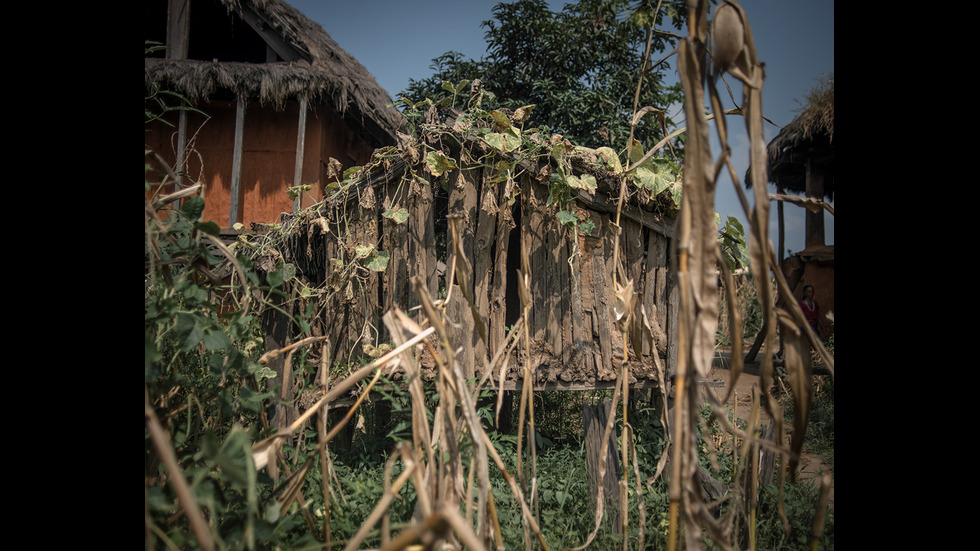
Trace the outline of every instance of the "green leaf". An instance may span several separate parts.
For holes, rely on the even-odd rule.
[[[156,364],[161,361],[162,355],[159,351],[154,341],[149,335],[145,335],[145,382],[152,382],[159,374],[155,368]]]
[[[670,192],[672,200],[675,206],[679,208],[681,204],[682,198],[682,193],[683,187],[680,182],[676,182],[670,186]]]
[[[385,270],[391,256],[387,252],[381,251],[377,251],[374,255],[369,258],[365,264],[365,267],[376,272],[381,272]]]
[[[406,208],[388,208],[383,214],[384,217],[389,219],[393,221],[397,224],[401,224],[407,221],[409,214]]]
[[[427,169],[432,175],[438,177],[449,171],[456,169],[458,167],[454,159],[450,158],[440,151],[432,151],[427,156]]]
[[[203,341],[207,350],[211,351],[226,350],[232,347],[231,341],[225,333],[221,331],[213,329],[205,330]]]
[[[217,237],[220,236],[220,227],[216,223],[209,221],[195,224],[195,229],[203,233]]]
[[[578,177],[571,175],[567,177],[566,181],[570,187],[577,189],[584,189],[590,193],[595,194],[597,186],[597,182],[593,176],[584,173],[582,176]]]
[[[679,169],[676,164],[667,159],[659,158],[651,158],[642,165],[638,166],[632,177],[638,186],[642,186],[650,190],[652,195],[655,196],[671,187],[676,183],[679,187],[678,177]],[[674,195],[678,194],[680,190],[671,190]]]
[[[201,342],[204,336],[204,332],[198,317],[190,314],[179,314],[176,321],[175,330],[181,350],[185,352],[191,350]]]
[[[503,153],[515,150],[521,146],[522,142],[521,138],[514,132],[499,132],[495,133],[488,133],[483,139],[492,147]]]
[[[458,95],[462,91],[464,87],[468,85],[470,81],[466,79],[462,79],[457,85],[453,85],[451,82],[443,81],[441,83],[441,87],[445,90],[454,95]]]
[[[494,110],[489,113],[490,116],[494,121],[497,125],[499,130],[504,131],[513,127],[508,116],[502,112],[497,110]]]
[[[563,210],[557,212],[556,216],[560,223],[564,225],[569,227],[573,227],[577,224],[578,220],[578,216],[573,212]]]
[[[514,168],[514,164],[505,160],[501,160],[494,164],[494,170],[491,176],[491,181],[495,183],[504,182],[510,177],[510,173]]]
[[[278,270],[270,272],[267,276],[267,281],[271,288],[276,288],[282,285],[285,280],[282,273]]]
[[[203,198],[199,196],[194,196],[184,201],[181,207],[181,211],[185,218],[191,221],[197,221],[201,216],[203,212],[205,204]]]
[[[375,249],[375,245],[356,245],[355,248],[355,257],[358,259],[367,258]]]

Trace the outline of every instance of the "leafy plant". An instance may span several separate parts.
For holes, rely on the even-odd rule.
[[[402,92],[403,104],[417,105],[426,98],[451,97],[446,103],[458,106],[459,87],[446,83],[480,80],[483,92],[478,99],[487,110],[506,108],[513,110],[529,104],[537,105],[527,124],[562,134],[574,143],[594,148],[606,145],[622,146],[629,135],[638,68],[647,38],[646,31],[655,16],[658,25],[672,24],[679,30],[688,10],[684,1],[665,1],[658,12],[652,4],[622,0],[581,0],[556,13],[550,11],[545,0],[521,0],[494,6],[494,19],[485,22],[488,56],[480,60],[465,59],[460,53],[451,51],[432,60],[432,77],[410,81],[408,89]],[[680,101],[679,87],[664,84],[669,65],[664,61],[645,75],[640,97],[641,105],[670,105]],[[652,144],[665,130],[652,122],[642,121],[635,134],[639,141]],[[666,32],[650,36],[653,52],[665,52],[673,39]]]

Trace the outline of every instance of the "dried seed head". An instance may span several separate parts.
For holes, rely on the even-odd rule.
[[[723,2],[714,12],[712,31],[712,43],[716,77],[722,73],[729,70],[737,61],[739,56],[743,54],[745,46],[745,30],[741,14],[736,7],[727,2]]]

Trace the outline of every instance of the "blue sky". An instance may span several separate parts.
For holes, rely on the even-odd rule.
[[[323,27],[334,40],[368,69],[393,98],[407,87],[410,79],[422,79],[432,75],[431,59],[454,49],[469,58],[479,59],[485,55],[484,30],[480,23],[492,18],[492,8],[498,1],[464,0],[286,0]],[[834,73],[834,0],[741,0],[741,4],[749,18],[760,60],[766,64],[766,78],[763,89],[763,108],[765,115],[777,125],[786,125],[798,115],[808,94],[824,76]],[[799,252],[804,246],[802,209],[789,204],[785,207],[786,249]],[[736,173],[742,178],[748,165],[747,148],[743,121],[730,118],[731,143]],[[746,222],[727,174],[719,183],[715,209],[724,216],[732,215]],[[826,243],[834,244],[833,216],[826,215]],[[766,142],[778,135],[779,128],[766,124]],[[678,124],[684,124],[679,106],[673,106],[671,113]],[[565,0],[549,0],[550,9],[557,12],[565,4]],[[736,100],[741,102],[741,87],[733,84]],[[773,228],[772,239],[777,242]]]

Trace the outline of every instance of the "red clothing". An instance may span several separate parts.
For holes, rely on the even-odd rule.
[[[800,300],[799,304],[804,316],[808,323],[812,328],[816,329],[819,317],[819,307],[816,301],[812,300],[812,305],[808,305],[805,300]]]

